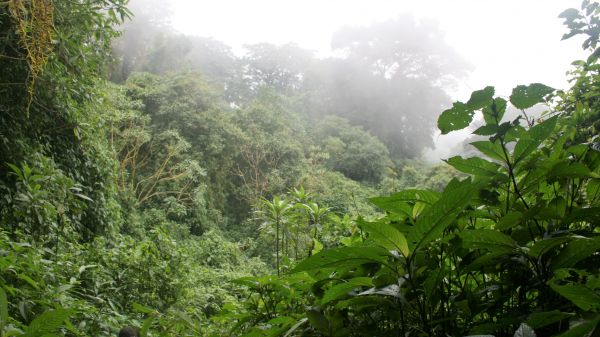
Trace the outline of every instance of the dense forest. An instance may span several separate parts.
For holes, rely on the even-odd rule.
[[[473,92],[466,101],[452,103],[444,88],[465,77],[471,67],[444,39],[438,27],[405,15],[393,20],[341,29],[330,42],[339,56],[320,57],[294,44],[251,44],[241,56],[221,41],[178,33],[168,24],[168,2],[113,0],[0,0],[0,336],[115,336],[124,325],[137,328],[140,336],[562,336],[600,336],[600,46],[600,4],[589,0],[560,14],[566,27],[563,39],[579,36],[590,57],[573,62],[567,90],[558,90],[540,83],[516,84],[509,97],[497,95],[492,85]],[[435,128],[444,134],[465,129],[474,131],[462,153],[437,165],[421,160],[422,150],[432,147]]]

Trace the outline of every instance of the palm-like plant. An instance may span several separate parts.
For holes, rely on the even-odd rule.
[[[322,229],[322,223],[327,217],[331,209],[332,208],[326,207],[320,207],[317,203],[313,202],[306,203],[300,204],[300,207],[304,208],[308,216],[309,231],[312,235],[311,239],[310,247],[308,251],[308,256],[311,256],[315,246],[315,240],[319,240],[319,235]]]
[[[259,228],[262,232],[274,228],[275,230],[275,242],[276,262],[277,274],[280,275],[280,232],[283,232],[282,228],[287,222],[287,216],[293,207],[289,200],[275,196],[272,201],[266,199],[262,199],[257,213],[264,221]],[[281,250],[283,250],[283,240],[281,240]]]

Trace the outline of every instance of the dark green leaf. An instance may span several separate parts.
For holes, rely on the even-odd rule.
[[[557,237],[544,239],[536,242],[534,244],[529,250],[528,254],[533,257],[538,257],[544,254],[554,248],[564,243],[571,241],[572,237],[565,236],[567,237]]]
[[[516,145],[513,153],[514,163],[516,164],[522,160],[532,152],[537,149],[539,145],[551,135],[555,128],[558,120],[557,116],[556,116],[536,125],[527,131],[527,138],[523,138],[518,141]]]
[[[476,229],[472,230],[464,230],[458,235],[462,238],[464,247],[474,249],[486,249],[492,252],[504,252],[509,253],[515,250],[517,246],[516,242],[509,236],[498,231],[489,229]]]
[[[460,211],[477,195],[482,183],[474,184],[468,179],[460,182],[454,178],[447,186],[439,200],[430,207],[426,208],[419,216],[413,230],[408,234],[409,245],[418,245],[422,246],[440,237],[448,225],[449,225],[455,220],[456,214]]]
[[[510,97],[510,101],[516,108],[521,109],[526,109],[531,107],[539,103],[543,102],[543,98],[554,91],[554,89],[545,85],[538,83],[533,83],[527,86],[521,85],[514,88]]]
[[[598,332],[598,324],[600,321],[600,316],[596,316],[594,319],[582,321],[576,324],[572,325],[568,331],[554,337],[590,337],[594,336],[594,332]]]
[[[398,192],[386,197],[377,197],[369,199],[373,204],[379,207],[384,210],[386,210],[387,205],[392,204],[396,202],[423,202],[428,204],[432,204],[439,199],[440,193],[432,191],[427,190],[411,189],[408,189]]]
[[[330,302],[347,296],[349,292],[359,287],[366,286],[372,287],[373,285],[372,279],[369,277],[358,277],[349,280],[346,282],[340,283],[335,285],[326,291],[321,301],[321,305],[324,305]]]
[[[587,238],[582,237],[578,238],[574,238],[551,263],[551,268],[554,270],[561,268],[566,268],[574,266],[580,261],[590,256],[600,249],[600,237],[592,238]]]
[[[596,311],[596,312],[600,310],[600,296],[595,292],[591,289],[581,284],[573,284],[561,285],[554,279],[549,282],[551,288],[564,297],[568,299],[581,309],[585,311]]]
[[[463,103],[459,102],[455,102],[452,108],[443,111],[438,120],[438,128],[441,130],[442,134],[446,134],[450,132],[462,129],[468,126],[472,121],[474,114],[474,110],[467,105]]]
[[[478,110],[483,108],[487,106],[492,103],[493,97],[495,90],[493,86],[488,86],[483,89],[472,92],[471,96],[467,104],[468,107],[473,110]]]
[[[523,214],[519,212],[513,211],[508,213],[503,217],[499,220],[495,227],[496,227],[497,230],[506,230],[514,227],[520,224],[523,218]]]
[[[573,314],[564,313],[557,310],[545,312],[540,312],[534,313],[529,316],[527,320],[527,324],[532,328],[537,329],[551,324],[565,319],[573,316]]]
[[[324,268],[348,266],[355,266],[370,262],[385,263],[390,254],[387,250],[381,247],[341,247],[323,251],[302,261],[294,268],[294,272],[313,270]]]

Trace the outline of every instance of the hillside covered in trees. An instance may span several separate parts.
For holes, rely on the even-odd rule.
[[[242,55],[215,39],[179,34],[168,25],[168,2],[113,0],[60,1],[42,0],[0,0],[0,336],[115,336],[122,326],[136,326],[141,336],[549,336],[598,336],[600,332],[600,84],[599,66],[600,4],[585,0],[579,9],[568,9],[560,14],[567,29],[563,39],[580,36],[589,58],[573,62],[568,90],[558,90],[540,83],[516,84],[509,97],[498,95],[492,85],[473,92],[467,100],[452,103],[445,89],[468,75],[471,67],[444,39],[440,28],[410,16],[339,30],[330,43],[337,54],[324,57],[293,44],[250,44]],[[434,130],[444,133],[474,128],[462,154],[433,165],[422,160],[423,151],[432,147]]]

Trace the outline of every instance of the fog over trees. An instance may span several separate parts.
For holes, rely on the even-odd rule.
[[[563,21],[562,39],[580,44],[586,56],[571,63],[563,90],[544,83],[513,83],[512,90],[486,84],[454,99],[483,61],[467,63],[465,52],[484,47],[494,63],[517,51],[512,66],[520,71],[559,56],[529,51],[522,45],[547,41],[536,27],[523,28],[517,42],[497,36],[478,40],[488,21],[511,24],[531,2],[501,3],[516,12],[509,15],[492,1],[440,1],[426,13],[448,10],[447,17],[469,4],[465,26],[474,49],[447,38],[443,21],[390,11],[382,20],[370,20],[371,14],[398,5],[394,2],[320,1],[278,1],[187,2],[195,20],[235,22],[234,32],[261,27],[281,31],[288,41],[248,39],[243,46],[233,40],[176,32],[179,0],[0,0],[0,337],[221,337],[371,337],[390,336],[417,337],[594,337],[600,334],[600,43],[600,3],[588,0],[555,14]],[[311,50],[287,30],[292,13],[302,20],[301,29],[318,31],[317,21],[338,22],[327,13],[346,14],[357,8],[366,11],[331,33],[330,50]],[[460,139],[450,156],[429,163],[446,135]],[[534,14],[546,15],[547,3]]]
[[[418,157],[424,148],[433,146],[432,136],[437,116],[450,102],[446,89],[468,74],[471,67],[444,39],[444,35],[434,21],[418,20],[406,13],[392,20],[378,22],[365,26],[343,26],[332,38],[331,45],[335,56],[317,57],[314,51],[306,50],[291,42],[283,45],[264,43],[245,45],[243,55],[234,54],[231,47],[211,38],[181,35],[164,26],[168,19],[168,3],[161,2],[155,6],[133,1],[130,7],[137,13],[133,20],[123,26],[124,35],[115,42],[115,56],[123,61],[112,77],[118,80],[134,70],[161,74],[185,71],[196,71],[223,88],[223,98],[233,106],[241,107],[251,101],[262,91],[269,90],[296,100],[295,110],[314,120],[319,120],[328,115],[340,116],[370,132],[386,145],[394,159]],[[131,60],[137,60],[135,69],[131,65]]]

